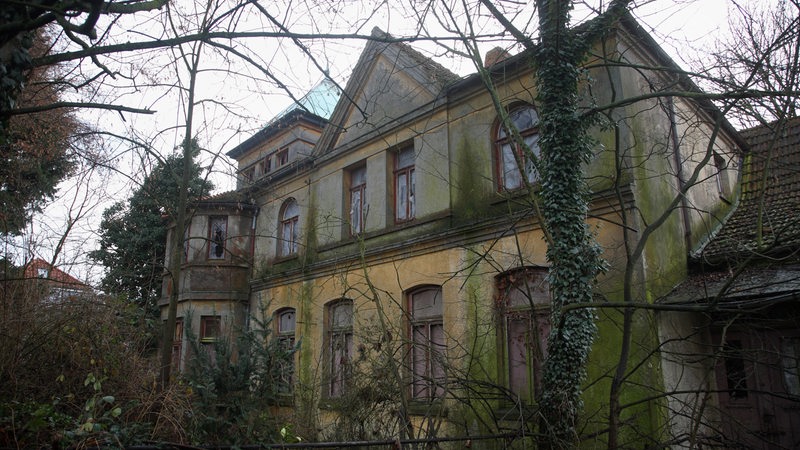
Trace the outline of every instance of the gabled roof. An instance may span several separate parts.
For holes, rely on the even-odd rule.
[[[25,279],[34,278],[39,278],[48,280],[79,289],[89,289],[88,285],[65,272],[53,266],[49,263],[39,258],[35,258],[25,265],[24,272]]]
[[[800,249],[800,117],[744,130],[741,135],[750,143],[750,153],[743,168],[742,191],[739,205],[715,237],[709,242],[700,255],[701,261],[714,263],[733,262],[754,256],[776,255]]]
[[[443,91],[445,86],[456,81],[459,77],[431,59],[375,27],[371,34],[373,39],[368,42],[353,70],[352,74],[330,119],[330,124],[325,129],[315,148],[315,155],[324,154],[332,150],[343,133],[347,131],[348,123],[360,122],[358,116],[375,129],[393,119],[397,119],[418,106],[418,99],[410,95],[406,99],[406,104],[396,105],[408,110],[393,111],[396,117],[369,117],[372,112],[365,107],[365,101],[384,107],[390,106],[373,97],[365,100],[364,95],[370,82],[375,82],[375,72],[378,62],[383,58],[389,64],[390,76],[402,73],[408,76],[415,85],[410,88],[425,92],[429,98],[437,98]],[[397,84],[391,84],[387,89],[398,88]]]

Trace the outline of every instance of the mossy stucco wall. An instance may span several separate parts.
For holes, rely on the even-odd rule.
[[[401,369],[393,373],[396,396],[406,395],[409,326],[406,293],[419,286],[440,286],[451,394],[440,402],[414,405],[415,416],[444,420],[446,428],[477,433],[489,430],[481,425],[508,406],[505,401],[480,399],[467,388],[472,384],[506,386],[508,376],[502,363],[504,349],[495,301],[498,296],[497,275],[522,267],[547,267],[545,239],[530,204],[537,192],[498,192],[494,135],[498,121],[492,100],[479,83],[461,83],[458,90],[438,92],[397,62],[403,59],[397,54],[390,64],[379,55],[363,65],[357,83],[350,87],[359,107],[351,107],[331,145],[315,154],[313,161],[258,191],[253,273],[249,286],[251,309],[264,306],[269,312],[291,307],[297,310],[296,336],[302,347],[296,355],[295,409],[316,435],[326,436],[335,425],[336,412],[327,396],[326,306],[345,297],[354,301],[353,344],[356,366],[370,374],[368,366],[391,354]],[[726,207],[714,193],[716,181],[707,175],[680,200],[681,178],[678,168],[691,172],[708,170],[700,164],[709,135],[703,116],[689,103],[676,101],[671,110],[656,101],[639,102],[610,111],[594,132],[596,157],[582,169],[593,191],[589,221],[609,268],[597,281],[598,333],[587,370],[583,433],[598,437],[586,444],[589,448],[601,441],[608,421],[610,376],[620,362],[623,316],[619,308],[604,308],[602,303],[653,302],[686,277],[686,253],[707,234]],[[652,399],[663,384],[655,322],[648,310],[638,310],[632,315],[630,340],[634,343],[622,397],[625,442],[640,442],[665,431],[662,403]],[[618,68],[593,70],[585,87],[605,95],[594,99],[608,102],[607,92],[633,97],[649,90],[648,84],[661,75]],[[410,222],[396,223],[394,215],[394,163],[397,150],[414,148],[416,217]],[[503,106],[535,102],[535,87],[530,69],[525,67],[496,77],[497,94]],[[353,168],[366,166],[366,212],[364,232],[351,237],[349,226],[349,175]],[[299,226],[302,244],[296,255],[277,255],[281,208],[290,197],[300,205]],[[611,56],[648,64],[647,57],[625,41],[613,41]],[[641,254],[630,253],[642,241]],[[713,148],[724,153],[731,149],[719,145]]]

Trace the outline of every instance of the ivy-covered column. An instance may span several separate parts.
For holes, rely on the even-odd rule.
[[[577,442],[576,422],[582,409],[582,386],[586,372],[585,368],[596,330],[593,309],[576,307],[563,315],[561,311],[564,306],[591,302],[595,279],[601,269],[600,251],[586,223],[588,208],[588,190],[580,165],[588,162],[591,152],[587,137],[587,125],[578,113],[578,94],[579,66],[585,51],[581,41],[569,28],[571,2],[563,0],[537,0],[540,26],[540,42],[535,57],[540,117],[540,136],[542,187],[540,194],[544,224],[553,239],[546,254],[550,264],[550,281],[553,297],[552,328],[548,343],[548,355],[545,362],[542,395],[540,402],[542,416],[541,431],[544,435],[543,446],[554,448],[573,448]]]

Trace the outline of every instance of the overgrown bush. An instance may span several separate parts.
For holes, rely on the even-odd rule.
[[[139,307],[123,300],[102,297],[86,292],[55,302],[48,294],[47,280],[24,279],[18,269],[7,266],[0,276],[0,425],[0,448],[81,448],[86,447],[119,448],[147,441],[206,445],[278,442],[287,440],[287,424],[275,418],[270,409],[287,389],[284,371],[289,367],[296,348],[288,348],[271,338],[269,319],[263,314],[252,319],[255,326],[238,332],[236,342],[216,341],[213,352],[204,351],[190,331],[186,334],[193,349],[186,371],[164,390],[156,383],[158,363],[154,338],[157,323]]]
[[[148,397],[154,378],[153,365],[148,358],[152,344],[151,324],[145,322],[139,309],[111,298],[100,297],[88,291],[53,300],[47,280],[24,279],[18,269],[7,267],[2,276],[2,304],[0,312],[0,382],[0,447],[25,448],[48,446],[59,447],[86,444],[121,445],[151,438],[149,432],[134,419],[142,416],[141,410],[150,406],[141,400]]]
[[[253,326],[237,331],[234,343],[223,337],[212,343],[213,352],[203,346],[189,329],[187,335],[192,351],[184,377],[192,394],[193,416],[189,426],[192,442],[208,445],[229,445],[279,442],[285,440],[284,423],[270,412],[270,408],[278,404],[281,396],[288,388],[285,383],[286,370],[291,367],[292,356],[300,344],[288,349],[285,344],[272,336],[270,325],[271,317],[262,309],[259,315],[251,318]]]

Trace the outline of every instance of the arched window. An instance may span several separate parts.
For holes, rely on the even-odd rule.
[[[333,398],[341,396],[346,390],[351,369],[350,365],[353,347],[353,301],[348,299],[343,299],[332,302],[327,305],[327,319],[326,323],[327,331],[327,348],[330,380],[328,395]]]
[[[530,105],[523,105],[509,110],[509,120],[522,138],[525,145],[520,145],[514,140],[513,135],[502,123],[497,125],[495,139],[495,161],[498,190],[515,190],[525,186],[522,176],[524,174],[528,181],[532,183],[538,180],[539,176],[531,157],[531,153],[538,158],[540,154],[538,143],[538,115],[535,109]],[[527,152],[525,146],[531,152]]]
[[[411,344],[410,365],[412,388],[412,398],[421,399],[440,398],[444,395],[445,377],[445,341],[443,325],[443,301],[441,288],[437,286],[414,289],[408,295],[409,327]]]
[[[505,385],[523,401],[534,402],[541,386],[542,365],[547,352],[546,344],[550,328],[550,306],[551,300],[549,284],[547,280],[547,269],[540,267],[526,267],[503,273],[496,277],[496,285],[498,293],[496,304],[501,322],[498,331],[503,350],[503,357],[500,363],[505,369]]]
[[[281,211],[279,230],[279,256],[288,256],[296,254],[298,250],[299,235],[298,234],[299,207],[295,199],[289,199],[284,204]]]

